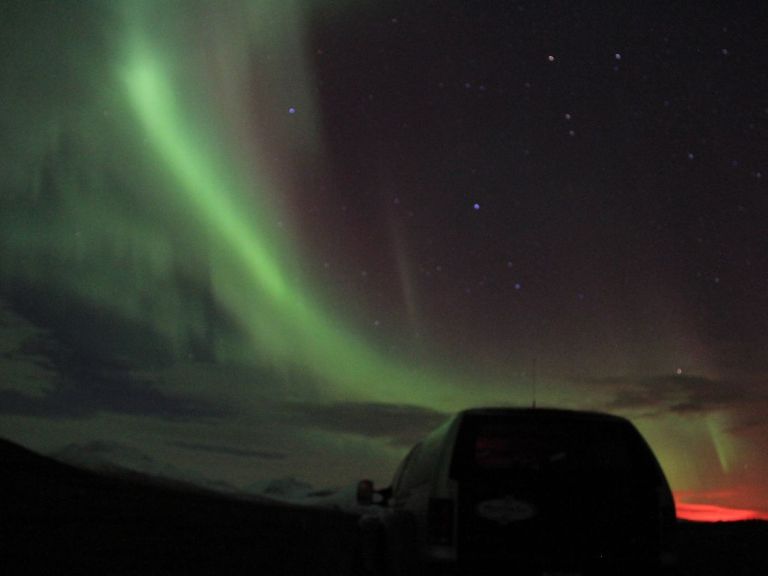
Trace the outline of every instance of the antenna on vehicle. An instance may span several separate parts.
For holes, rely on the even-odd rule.
[[[535,409],[536,407],[536,397],[537,375],[537,359],[535,356],[533,360],[532,381],[532,408]]]

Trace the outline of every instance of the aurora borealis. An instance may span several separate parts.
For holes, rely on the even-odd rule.
[[[145,447],[160,458],[237,483],[292,474],[322,486],[371,477],[386,483],[405,448],[449,412],[482,404],[529,405],[535,395],[538,404],[618,412],[633,419],[657,452],[682,506],[710,512],[725,508],[768,516],[766,391],[768,332],[767,74],[751,4],[734,9],[609,6],[587,9],[550,2],[425,2],[119,1],[107,2],[6,2],[0,10],[2,34],[0,264],[2,372],[0,434],[39,449],[102,438]]]

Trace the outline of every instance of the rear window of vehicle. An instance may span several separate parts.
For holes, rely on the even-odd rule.
[[[552,469],[600,471],[618,473],[630,473],[648,464],[648,455],[643,453],[643,442],[632,426],[622,421],[552,415],[521,414],[509,416],[478,417],[467,420],[460,434],[452,467],[452,476],[456,477],[465,474],[506,471],[527,471],[534,472]]]

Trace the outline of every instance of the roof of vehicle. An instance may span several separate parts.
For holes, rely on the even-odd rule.
[[[594,411],[577,410],[554,408],[488,407],[477,407],[460,411],[459,414],[463,414],[475,416],[496,416],[526,414],[535,414],[545,417],[555,417],[578,418],[595,419],[619,421],[626,421],[626,418],[611,414]]]

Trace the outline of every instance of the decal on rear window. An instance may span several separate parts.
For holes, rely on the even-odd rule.
[[[478,516],[502,525],[506,525],[511,523],[529,519],[535,516],[537,512],[535,506],[528,502],[509,496],[500,499],[486,500],[477,504],[476,511]]]

